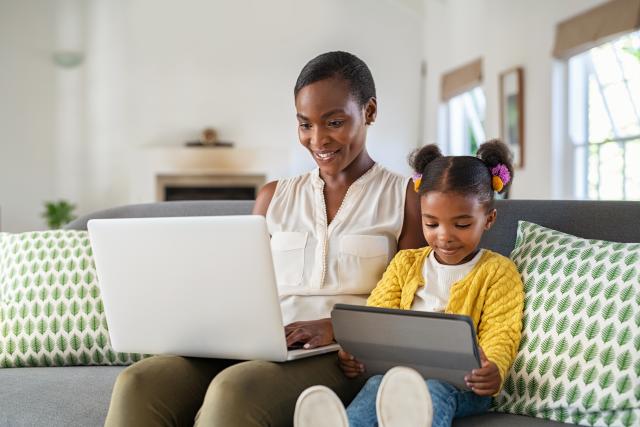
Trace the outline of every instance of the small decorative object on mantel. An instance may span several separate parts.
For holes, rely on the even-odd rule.
[[[200,141],[190,141],[185,144],[189,147],[233,147],[233,143],[229,142],[224,142],[218,141],[217,136],[217,132],[212,128],[205,128],[202,132]]]

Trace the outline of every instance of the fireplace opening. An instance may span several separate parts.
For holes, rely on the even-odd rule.
[[[167,186],[165,189],[164,201],[171,201],[204,200],[255,200],[256,196],[256,187],[175,187]]]
[[[258,191],[265,184],[265,176],[257,174],[225,173],[189,172],[185,173],[156,174],[156,201],[218,200],[255,200]]]

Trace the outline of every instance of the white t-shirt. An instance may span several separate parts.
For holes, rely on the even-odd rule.
[[[461,280],[470,273],[481,257],[484,251],[482,248],[471,260],[463,264],[455,265],[446,265],[438,263],[433,250],[424,261],[423,268],[424,286],[420,287],[415,296],[411,309],[419,311],[442,312],[444,311],[448,302],[451,288],[455,283]]]

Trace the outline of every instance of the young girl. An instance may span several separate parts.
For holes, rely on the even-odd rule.
[[[429,246],[419,249],[404,250],[397,253],[367,301],[368,306],[461,314],[471,317],[478,336],[482,366],[468,373],[465,380],[469,390],[464,390],[442,381],[431,379],[424,380],[416,371],[403,367],[392,368],[385,376],[372,376],[346,410],[332,391],[325,387],[315,386],[305,390],[298,399],[294,421],[295,427],[345,426],[450,426],[453,418],[482,413],[489,409],[491,397],[500,391],[505,374],[513,360],[520,341],[524,292],[519,274],[515,266],[508,258],[488,250],[477,248],[483,234],[496,221],[496,211],[493,206],[494,192],[503,193],[511,181],[513,174],[508,147],[496,140],[481,144],[477,157],[465,156],[443,156],[435,144],[424,147],[412,155],[411,162],[416,172],[414,179],[415,189],[420,194],[424,236]],[[339,352],[340,366],[347,377],[355,378],[364,372],[365,367],[346,352]]]

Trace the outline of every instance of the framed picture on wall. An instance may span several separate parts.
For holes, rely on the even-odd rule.
[[[513,154],[514,167],[519,168],[523,167],[524,163],[524,75],[523,67],[517,67],[501,73],[499,78],[500,96],[500,102],[501,138],[510,148]]]

